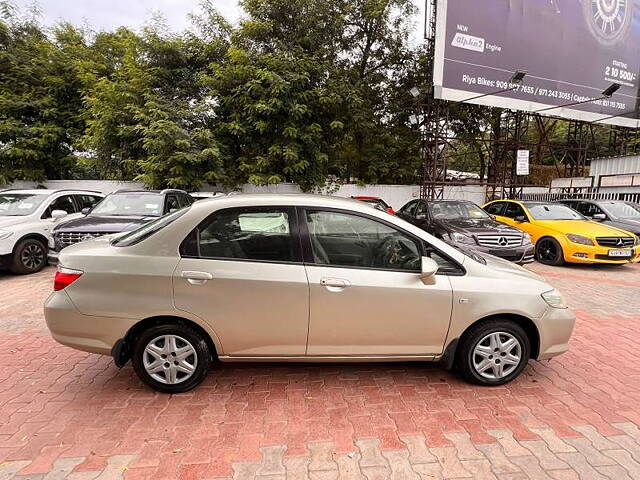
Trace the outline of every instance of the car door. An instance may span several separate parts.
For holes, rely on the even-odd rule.
[[[450,324],[452,295],[451,286],[447,275],[436,275],[432,285],[424,285],[419,276],[421,258],[424,252],[421,240],[384,221],[364,214],[328,209],[299,209],[306,269],[309,281],[310,301],[309,337],[307,351],[308,356],[350,356],[354,355],[395,356],[428,356],[442,353],[443,345]]]
[[[309,304],[309,290],[305,269],[302,261],[294,209],[286,207],[228,208],[215,212],[190,234],[181,246],[181,259],[174,273],[174,295],[176,308],[189,312],[209,323],[219,338],[224,350],[220,355],[237,356],[301,356],[305,354],[308,328]]]

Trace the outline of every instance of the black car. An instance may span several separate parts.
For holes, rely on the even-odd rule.
[[[62,223],[53,230],[54,244],[49,252],[49,263],[57,263],[58,253],[64,248],[84,240],[99,237],[104,235],[131,231],[156,218],[190,205],[194,202],[191,196],[182,190],[167,189],[162,191],[134,190],[122,190],[111,193],[91,209],[83,209],[84,217]]]
[[[465,249],[471,249],[500,257],[521,264],[533,262],[535,248],[532,244],[529,235],[518,229],[498,222],[473,202],[453,200],[413,200],[405,205],[398,213],[399,216],[431,234],[455,246]]]
[[[576,199],[566,199],[559,202],[572,208],[591,220],[600,222],[635,234],[640,236],[640,210],[628,202],[615,200],[598,200]]]

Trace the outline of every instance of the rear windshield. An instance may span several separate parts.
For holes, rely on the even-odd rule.
[[[122,247],[130,246],[138,243],[148,238],[159,231],[164,228],[183,215],[190,209],[190,205],[177,211],[171,213],[145,224],[141,227],[126,234],[118,237],[111,242],[112,245]]]

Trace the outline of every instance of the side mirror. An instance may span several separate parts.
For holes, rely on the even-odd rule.
[[[519,216],[514,217],[514,221],[522,223],[528,221],[527,217],[523,215]]]
[[[82,209],[81,212],[84,215],[88,215],[90,213],[91,209],[90,207],[86,207]]]
[[[67,216],[67,212],[63,210],[53,210],[51,214],[51,218],[55,221],[57,221],[66,216]]]
[[[603,213],[596,213],[590,218],[595,221],[603,221],[607,219],[606,215]]]
[[[492,214],[488,215],[494,220],[498,220],[497,219],[496,215]]]
[[[421,270],[420,277],[423,282],[427,284],[431,284],[435,283],[434,277],[437,272],[439,268],[438,264],[430,257],[423,256],[421,263]]]

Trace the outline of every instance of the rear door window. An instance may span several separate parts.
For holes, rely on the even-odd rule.
[[[265,209],[228,209],[213,214],[195,233],[195,238],[187,239],[186,248],[193,250],[195,246],[196,253],[200,258],[278,262],[295,262],[294,243],[292,232],[292,215],[290,209],[274,207]],[[196,245],[189,246],[195,239]]]

